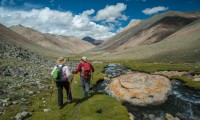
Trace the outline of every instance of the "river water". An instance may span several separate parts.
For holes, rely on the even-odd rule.
[[[160,105],[154,106],[148,106],[144,107],[134,106],[127,102],[123,102],[122,104],[128,109],[128,111],[134,115],[136,120],[165,120],[164,118],[166,113],[168,113],[183,120],[200,120],[200,91],[196,91],[184,86],[184,84],[180,81],[176,80],[172,80],[171,82],[172,84],[172,88],[173,94],[169,96],[167,101],[164,103]],[[105,67],[104,73],[105,73],[109,76],[107,77],[113,78],[121,75],[127,72],[129,70],[128,69],[124,67],[117,64],[110,64]],[[105,89],[106,87],[109,83],[105,81],[102,80],[99,84],[95,86],[96,90],[101,91],[99,92],[104,92],[108,94]]]

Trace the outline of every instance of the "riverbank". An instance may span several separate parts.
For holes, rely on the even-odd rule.
[[[141,120],[148,119],[153,120],[157,119],[170,120],[173,118],[175,120],[189,120],[187,119],[195,120],[199,120],[200,116],[198,109],[200,106],[200,101],[199,103],[200,96],[200,92],[185,86],[184,83],[176,79],[171,80],[172,88],[172,92],[168,97],[166,101],[157,105],[150,103],[152,104],[146,104],[145,106],[140,104],[137,104],[137,102],[132,103],[129,99],[130,98],[131,100],[135,99],[140,101],[140,102],[145,100],[145,97],[144,97],[147,93],[151,95],[147,97],[147,99],[160,100],[161,96],[157,98],[153,96],[149,89],[154,90],[153,86],[154,82],[152,79],[152,77],[159,74],[161,76],[165,75],[166,76],[171,77],[169,76],[180,75],[187,75],[187,72],[169,71],[171,72],[163,71],[159,71],[151,73],[147,73],[135,71],[129,72],[131,71],[124,67],[119,64],[109,64],[105,69],[105,73],[107,74],[108,78],[106,78],[104,82],[103,82],[98,86],[106,86],[103,88],[109,89],[110,85],[113,86],[113,82],[115,87],[110,90],[101,91],[121,100],[123,104],[134,117],[137,120]],[[126,92],[130,92],[132,88],[133,89],[135,90],[130,93],[134,96],[127,96]],[[161,89],[165,89],[159,85],[160,86],[156,87],[155,91],[160,91],[159,87],[161,87]],[[127,81],[129,81],[128,87],[127,88],[125,84],[122,83]],[[130,75],[136,75],[139,74],[139,76],[129,78]],[[146,87],[146,91],[142,91],[142,93],[139,92]],[[140,84],[136,84],[139,82],[145,82],[141,84]],[[150,85],[146,85],[149,81]],[[138,95],[142,96],[142,98],[138,97]],[[134,84],[138,85],[133,87]],[[147,74],[150,77],[146,77]],[[164,84],[164,81],[160,83]],[[121,81],[119,82],[117,84],[117,81]],[[137,94],[138,91],[140,94]],[[134,79],[136,79],[135,81],[134,83]]]
[[[65,107],[59,111],[57,107],[57,103],[56,88],[54,91],[51,101],[49,101],[50,95],[50,89],[49,89],[52,84],[50,80],[49,72],[51,71],[48,67],[46,73],[41,70],[36,75],[40,76],[40,79],[32,81],[32,86],[31,91],[28,86],[23,92],[31,94],[27,98],[22,95],[17,97],[23,102],[16,103],[15,105],[16,101],[11,99],[3,98],[1,103],[5,104],[6,101],[9,106],[0,106],[0,113],[1,111],[0,120],[8,119],[14,119],[18,113],[28,112],[27,119],[38,119],[43,118],[48,120],[55,119],[79,119],[81,120],[87,118],[87,120],[93,119],[97,120],[103,119],[128,120],[129,116],[128,112],[130,112],[128,108],[129,107],[125,108],[126,105],[123,103],[124,107],[118,100],[107,95],[100,93],[102,92],[97,90],[100,89],[96,87],[97,91],[92,91],[90,99],[83,99],[83,97],[79,79],[79,75],[75,75],[75,79],[74,79],[77,83],[72,83],[72,91],[74,98],[75,98],[73,102],[69,103],[65,100]],[[160,72],[169,73],[163,71],[168,71],[172,72],[177,70],[179,75],[181,71],[189,74],[182,74],[190,77],[190,78],[195,76],[199,74],[199,66],[193,66],[189,64],[183,65],[184,66],[179,65],[159,63],[145,63],[137,62],[139,63],[128,61],[130,62],[116,62],[120,65],[124,65],[121,67],[117,67],[116,69],[111,69],[105,70],[105,65],[110,62],[101,62],[95,61],[93,63],[96,70],[93,76],[92,82],[93,90],[96,85],[102,81],[106,81],[109,85],[109,80],[113,78],[121,75],[128,72],[138,71],[145,72],[153,74],[158,74],[157,72],[162,71]],[[19,82],[24,83],[24,78],[13,76],[11,71],[11,76],[6,76],[6,80],[13,81],[11,82],[5,82],[11,84],[17,78]],[[35,66],[31,62],[30,65],[28,64],[23,68],[25,72],[29,66]],[[40,64],[30,75],[35,73],[40,68]],[[49,108],[50,112],[45,113],[43,110]],[[39,90],[37,82],[43,89]],[[99,87],[101,88],[105,88],[105,84]],[[200,88],[197,83],[195,88]],[[110,71],[115,70],[114,74]],[[72,64],[72,66],[76,66],[76,64]],[[199,83],[198,80],[194,82]],[[176,78],[174,76],[170,78]],[[41,85],[40,81],[43,81]],[[26,91],[27,88],[30,91]],[[1,77],[4,78],[3,74]],[[75,61],[70,61],[73,63]],[[105,75],[110,73],[110,75]],[[4,83],[2,78],[2,83]],[[186,80],[185,84],[188,82]],[[127,105],[130,107],[132,105]],[[14,62],[13,64],[18,62]],[[11,69],[8,70],[12,71]]]
[[[124,66],[132,70],[133,71],[137,71],[141,72],[150,73],[161,72],[162,70],[162,73],[157,73],[155,74],[160,74],[165,76],[169,78],[170,79],[178,79],[184,82],[185,85],[193,89],[200,90],[200,64],[198,63],[167,63],[149,62],[142,62],[128,61],[125,61],[121,62],[117,62]],[[178,74],[182,72],[186,72],[183,74]],[[171,74],[170,75],[167,73],[171,72]]]

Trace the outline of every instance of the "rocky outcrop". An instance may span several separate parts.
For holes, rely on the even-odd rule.
[[[144,73],[131,73],[133,74],[122,75],[119,77],[113,79],[111,83],[107,86],[108,93],[112,94],[120,99],[120,100],[129,102],[133,104],[134,105],[138,106],[155,105],[163,103],[167,100],[168,95],[170,95],[172,89],[171,84],[169,79],[163,76],[157,75],[152,75]]]
[[[4,108],[9,106],[12,105],[20,104],[24,104],[28,105],[31,104],[29,97],[37,95],[40,91],[41,90],[47,89],[49,88],[46,82],[50,80],[49,76],[50,70],[50,66],[54,65],[53,64],[53,61],[33,51],[26,49],[19,45],[12,43],[5,39],[2,39],[0,34],[0,115],[5,114],[5,112]],[[22,114],[18,114],[16,119],[20,119],[26,116],[27,115]]]
[[[19,113],[15,116],[16,120],[23,120],[25,118],[29,117],[31,115],[27,112],[21,112],[23,113]]]

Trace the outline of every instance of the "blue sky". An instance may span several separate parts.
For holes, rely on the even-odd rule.
[[[24,26],[33,28],[41,32],[46,33],[58,34],[62,35],[75,36],[79,38],[86,36],[90,36],[97,39],[102,39],[104,40],[116,34],[132,21],[137,21],[146,19],[158,13],[169,11],[169,10],[186,12],[193,11],[200,11],[200,0],[0,0],[0,23],[8,27],[13,25],[20,24]]]

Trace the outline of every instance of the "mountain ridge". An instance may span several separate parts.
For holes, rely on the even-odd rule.
[[[85,51],[94,47],[96,47],[95,46],[87,42],[81,40],[77,38],[70,36],[57,35],[45,33],[42,33],[34,29],[27,27],[25,27],[21,25],[14,25],[16,26],[11,26],[10,29],[14,31],[23,36],[29,40],[35,42],[37,44],[47,48],[52,49],[52,48],[57,50],[66,52],[71,54],[72,53],[79,53]]]
[[[194,12],[187,13],[170,11],[165,13],[156,15],[151,18],[144,20],[135,26],[123,31],[95,48],[89,51],[88,54],[92,54],[94,59],[159,59],[165,59],[165,55],[168,55],[167,59],[173,60],[182,59],[187,59],[187,60],[195,58],[197,61],[200,57],[194,57],[199,54],[198,49],[195,45],[200,46],[199,44],[192,43],[200,40],[200,35],[198,34],[199,26],[200,12]],[[193,50],[197,50],[196,54],[193,54]],[[187,58],[186,56],[190,56],[192,58]],[[183,57],[179,56],[183,53]],[[99,54],[96,57],[95,54]],[[178,50],[179,52],[174,52]],[[173,55],[172,53],[177,53]],[[187,48],[183,47],[187,46]],[[173,35],[173,40],[172,38]]]
[[[167,16],[169,17],[172,16],[178,16],[185,17],[186,20],[189,16],[190,19],[195,19],[192,17],[198,18],[199,16],[199,12],[195,13],[198,15],[192,15],[192,13],[185,13],[185,14],[180,12],[168,11],[168,12],[161,14],[154,15],[154,16],[146,20],[141,21],[140,23],[135,26],[132,27],[126,30],[125,30],[118,34],[107,40],[103,43],[97,47],[92,50],[108,50],[115,49],[117,46],[122,44],[128,41],[131,37],[135,36],[141,32],[142,32],[147,29],[152,28],[154,25],[155,27],[156,22],[157,22]],[[125,33],[126,35],[126,36],[124,35]],[[187,15],[188,14],[190,15]]]

